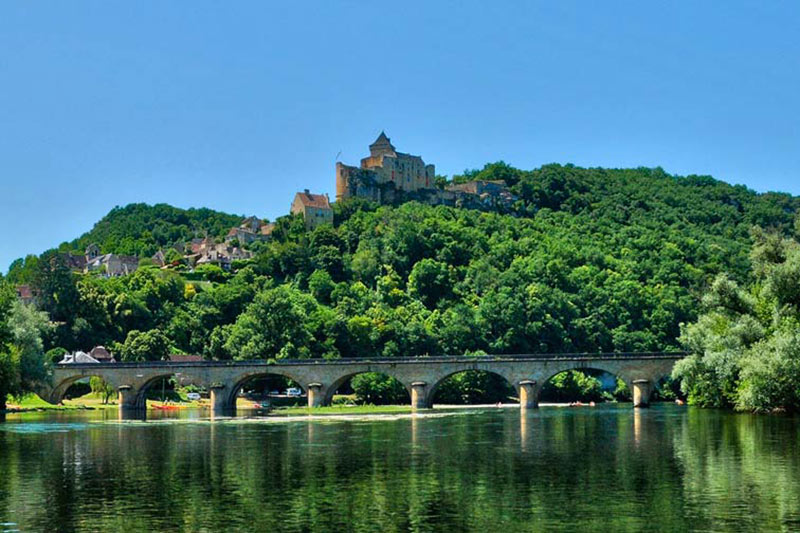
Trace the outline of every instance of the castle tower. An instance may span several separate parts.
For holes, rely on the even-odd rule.
[[[376,157],[386,155],[388,155],[396,157],[395,147],[391,144],[390,140],[382,130],[376,141],[369,146],[371,157]]]

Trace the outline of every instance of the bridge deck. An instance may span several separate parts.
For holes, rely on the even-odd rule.
[[[57,368],[97,368],[98,366],[120,368],[212,367],[269,366],[286,365],[290,366],[362,364],[409,364],[432,363],[477,363],[527,361],[564,361],[633,360],[677,360],[687,356],[687,352],[605,352],[601,353],[526,354],[513,354],[470,356],[425,356],[394,358],[353,358],[327,359],[232,360],[180,361],[181,362],[161,361],[98,363],[72,363],[56,364]]]

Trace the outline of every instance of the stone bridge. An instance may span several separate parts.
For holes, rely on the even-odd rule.
[[[144,409],[146,392],[150,386],[165,377],[175,377],[179,383],[192,383],[209,389],[213,412],[218,413],[232,412],[235,408],[237,395],[245,384],[254,379],[271,375],[283,376],[296,382],[307,394],[309,407],[328,405],[337,389],[355,375],[367,372],[377,372],[394,377],[402,383],[410,395],[412,408],[432,408],[437,388],[448,376],[465,371],[480,370],[499,375],[515,388],[522,408],[537,408],[540,393],[545,383],[556,374],[573,369],[594,369],[608,372],[624,380],[632,392],[634,407],[647,407],[652,392],[660,379],[670,374],[674,363],[686,355],[681,353],[649,353],[627,354],[603,354],[521,355],[483,356],[445,356],[383,359],[298,360],[264,361],[224,361],[60,364],[53,367],[51,385],[40,392],[41,397],[52,403],[59,403],[72,383],[82,379],[98,375],[117,391],[120,409]]]

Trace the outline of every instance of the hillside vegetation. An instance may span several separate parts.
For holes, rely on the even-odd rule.
[[[51,253],[14,262],[7,279],[12,283],[29,282],[40,290],[39,306],[57,325],[45,338],[46,348],[85,349],[103,343],[128,358],[159,357],[170,351],[197,353],[216,359],[315,357],[401,356],[427,354],[635,351],[680,350],[681,323],[694,322],[701,311],[700,298],[720,273],[743,285],[753,282],[750,253],[754,226],[787,237],[791,234],[800,199],[786,194],[760,194],[702,176],[676,177],[657,169],[586,169],[556,164],[525,172],[498,162],[454,179],[504,179],[520,198],[512,213],[497,213],[409,203],[397,206],[378,206],[357,200],[335,204],[335,225],[306,232],[301,218],[280,217],[271,242],[253,245],[256,256],[229,273],[209,269],[190,275],[148,267],[116,279],[71,274]],[[158,249],[200,234],[220,236],[240,218],[204,209],[192,210],[138,204],[112,210],[92,231],[59,249],[79,251],[91,242],[99,242],[103,251],[148,257]]]

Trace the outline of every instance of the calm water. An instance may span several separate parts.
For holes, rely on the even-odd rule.
[[[630,406],[587,408],[542,408],[525,415],[514,409],[489,409],[416,417],[274,421],[239,419],[208,421],[199,413],[188,413],[181,420],[116,421],[113,413],[11,415],[0,429],[0,530],[45,531],[548,531],[800,531],[800,418],[756,416],[665,406],[635,412]]]

